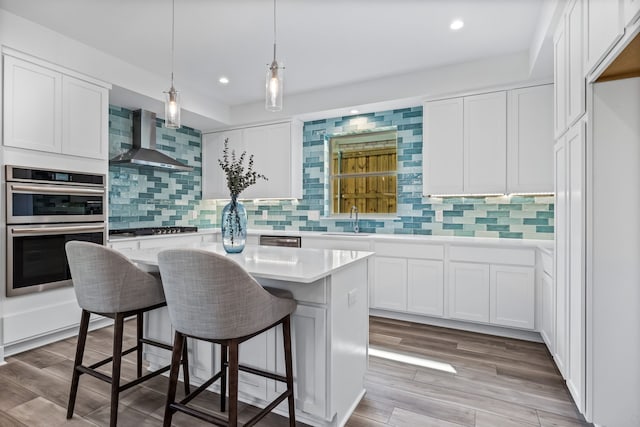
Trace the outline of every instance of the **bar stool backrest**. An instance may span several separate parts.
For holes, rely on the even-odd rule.
[[[162,286],[158,277],[143,271],[121,254],[114,250],[94,243],[78,241],[69,241],[65,246],[75,293],[79,304],[82,309],[95,313],[120,313],[156,305],[164,302],[164,296]]]
[[[206,339],[229,339],[247,336],[268,327],[294,311],[297,304],[292,299],[276,297],[268,292],[235,261],[215,253],[196,249],[173,249],[160,252],[158,259],[171,322],[174,328],[183,334]]]

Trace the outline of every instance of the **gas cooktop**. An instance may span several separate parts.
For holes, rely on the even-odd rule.
[[[137,236],[160,235],[197,232],[198,228],[194,226],[189,226],[185,227],[179,226],[169,226],[165,227],[155,227],[139,228],[123,229],[109,230],[109,235],[111,236],[132,237]]]

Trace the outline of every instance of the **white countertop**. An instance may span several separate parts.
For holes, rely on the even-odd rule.
[[[223,255],[233,260],[242,266],[252,275],[258,278],[264,278],[303,283],[310,283],[327,276],[353,263],[358,262],[372,256],[374,252],[337,250],[293,248],[247,245],[241,254],[227,254],[220,243],[206,243],[197,248]],[[157,268],[158,263],[157,258],[159,252],[169,248],[150,248],[148,249],[123,249],[119,251],[136,263]]]
[[[370,233],[328,232],[306,231],[290,231],[251,229],[248,234],[253,235],[296,236],[303,237],[303,247],[305,238],[339,239],[348,239],[356,241],[390,242],[450,244],[459,244],[467,246],[481,246],[515,248],[535,247],[548,251],[553,251],[554,245],[554,240],[518,239],[475,237],[445,236],[415,235]],[[109,242],[133,240],[138,240],[185,236],[204,234],[220,234],[220,228],[213,228],[209,229],[202,229],[195,233],[186,233],[131,237],[109,236]]]

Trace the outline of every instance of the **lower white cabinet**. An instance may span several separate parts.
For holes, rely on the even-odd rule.
[[[449,265],[449,316],[454,319],[467,320],[482,322],[489,322],[490,266],[485,264],[458,262],[451,262]]]
[[[444,312],[444,266],[442,261],[415,259],[409,259],[407,262],[407,309],[409,312],[429,315],[434,316],[442,316]]]
[[[535,275],[533,267],[493,265],[490,268],[490,323],[505,326],[529,329],[535,329]]]
[[[540,280],[541,294],[541,300],[542,308],[541,312],[540,333],[548,348],[551,354],[553,354],[555,350],[555,289],[552,277],[548,273],[543,273]]]
[[[373,307],[392,310],[407,311],[407,260],[402,258],[396,258],[376,256],[374,263],[374,277],[372,293],[372,303]]]

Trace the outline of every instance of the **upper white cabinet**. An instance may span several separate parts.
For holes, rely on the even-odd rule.
[[[244,150],[247,154],[244,166],[248,165],[249,155],[254,154],[254,171],[266,176],[268,181],[260,180],[241,194],[240,198],[302,198],[302,130],[300,121],[290,122],[236,129],[206,134],[203,140],[203,199],[217,199],[230,197],[226,182],[226,178],[218,163],[221,158],[225,139],[229,138],[229,147],[236,152],[238,158]]]
[[[566,106],[567,100],[567,60],[566,55],[567,47],[565,25],[564,17],[563,16],[553,37],[554,54],[554,96],[555,100],[554,111],[554,133],[556,137],[560,137],[565,131],[567,126],[567,122],[566,118],[567,114]]]
[[[507,193],[523,193],[536,192],[553,193],[553,113],[551,107],[553,103],[553,85],[544,85],[509,91],[508,96],[507,182]]]
[[[84,79],[66,74],[57,67],[38,60],[30,61],[4,54],[4,107],[3,111],[4,127],[4,145],[21,148],[106,160],[108,154],[108,86],[89,78]]]
[[[506,178],[506,92],[497,92],[487,94],[464,97],[464,189],[466,193],[476,194],[489,193],[505,194]]]
[[[552,191],[553,101],[551,85],[539,86],[429,102],[424,103],[423,172],[423,194],[427,196],[436,195],[530,193],[544,193]]]
[[[586,12],[586,21],[587,28],[586,35],[586,71],[592,71],[606,55],[614,45],[622,36],[624,32],[623,13],[623,0],[585,0]],[[631,2],[630,9],[633,9]]]
[[[463,98],[454,98],[444,100],[425,103],[423,111],[423,191],[424,195],[439,194],[460,194],[464,192],[463,135]]]
[[[566,63],[565,67],[566,77],[566,118],[565,122],[568,127],[575,123],[586,111],[585,92],[586,82],[584,68],[584,0],[571,0],[567,6],[565,18],[566,32]]]

